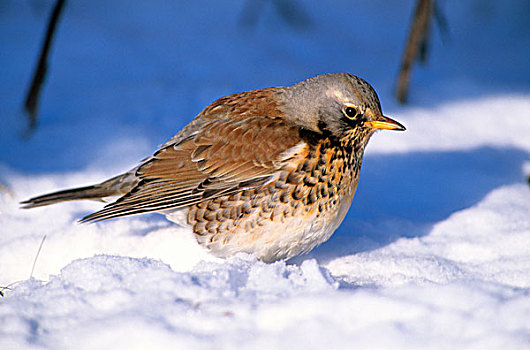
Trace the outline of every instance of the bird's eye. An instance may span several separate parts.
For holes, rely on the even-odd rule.
[[[355,107],[349,106],[344,109],[344,114],[345,114],[347,118],[351,119],[355,119],[359,114],[359,112]]]

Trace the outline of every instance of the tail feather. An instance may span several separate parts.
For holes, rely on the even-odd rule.
[[[43,206],[65,201],[82,200],[86,199],[97,200],[102,200],[102,198],[111,196],[116,194],[116,191],[110,188],[105,188],[100,185],[89,186],[76,188],[59,191],[35,197],[21,202],[22,208],[26,209]]]
[[[120,196],[128,192],[135,186],[138,181],[134,174],[135,168],[132,171],[119,175],[99,184],[88,186],[64,190],[51,193],[35,197],[22,202],[22,208],[26,209],[43,206],[65,201],[82,200],[102,200],[106,197],[116,196]]]

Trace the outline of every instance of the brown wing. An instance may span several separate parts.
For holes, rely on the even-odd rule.
[[[302,157],[309,150],[300,138],[298,129],[278,118],[270,117],[248,117],[237,120],[219,120],[210,122],[188,138],[177,144],[167,144],[138,168],[136,174],[140,181],[130,192],[107,206],[102,210],[86,217],[81,221],[96,221],[139,213],[179,208],[195,204],[208,199],[233,193],[242,189],[257,187],[268,181],[277,170],[296,163],[296,158]]]

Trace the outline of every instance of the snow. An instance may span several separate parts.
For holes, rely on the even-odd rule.
[[[530,44],[529,5],[523,1],[497,1],[438,2],[450,24],[447,37],[434,27],[428,64],[413,69],[409,105],[397,105],[391,93],[414,1],[370,1],[296,2],[307,18],[298,27],[286,23],[272,3],[264,2],[255,26],[246,27],[240,23],[247,1],[223,2],[68,1],[51,54],[49,72],[41,98],[39,125],[32,137],[23,138],[25,124],[21,106],[53,0],[43,1],[3,1],[0,10],[0,182],[10,190],[0,192],[0,286],[8,286],[0,300],[0,347],[4,349],[266,349],[530,349],[530,190],[526,178],[530,173]],[[215,99],[232,92],[293,83],[318,73],[348,71],[369,80],[379,93],[384,112],[407,126],[406,133],[380,132],[369,142],[357,195],[345,221],[328,242],[306,255],[268,265],[243,254],[224,260],[213,258],[183,229],[154,214],[92,224],[78,224],[76,220],[102,206],[98,202],[77,202],[27,210],[19,209],[18,201],[49,191],[95,183],[135,166]]]

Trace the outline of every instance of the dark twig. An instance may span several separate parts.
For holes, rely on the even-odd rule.
[[[34,72],[33,78],[25,100],[24,106],[29,118],[28,130],[28,134],[32,133],[36,127],[37,123],[37,113],[40,91],[46,75],[48,65],[47,61],[51,44],[60,15],[65,3],[65,0],[57,0],[54,8],[48,23],[45,39],[40,51],[40,55],[37,66]]]
[[[396,92],[396,97],[399,102],[404,103],[406,102],[408,93],[408,88],[410,77],[410,73],[414,59],[418,57],[424,60],[426,56],[430,23],[432,15],[433,0],[418,0],[416,7],[414,16],[402,60],[402,62],[398,78]]]

